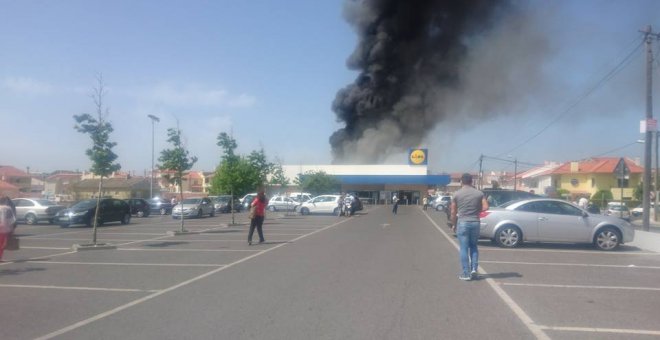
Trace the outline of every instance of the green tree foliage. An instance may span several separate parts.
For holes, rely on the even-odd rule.
[[[211,193],[216,194],[232,194],[235,196],[240,196],[253,191],[262,184],[260,177],[260,173],[250,160],[242,157],[236,154],[237,142],[228,134],[222,131],[217,138],[217,144],[223,151],[220,164],[217,168],[211,184]],[[260,160],[255,156],[255,162]]]
[[[92,97],[96,107],[96,118],[89,114],[73,115],[76,122],[74,129],[81,133],[88,134],[92,141],[92,148],[86,150],[86,154],[92,162],[91,172],[100,177],[107,177],[121,168],[120,164],[114,163],[118,156],[111,150],[117,144],[109,140],[110,134],[113,130],[112,124],[103,118],[109,115],[108,109],[104,106],[103,101],[105,94],[102,77],[98,77],[99,86],[95,88]]]
[[[92,162],[90,171],[96,175],[100,176],[99,187],[97,195],[97,207],[95,213],[93,227],[93,244],[97,244],[97,231],[100,197],[102,192],[103,182],[103,178],[108,176],[122,168],[120,164],[115,162],[118,157],[111,149],[117,144],[110,141],[110,134],[113,130],[112,124],[104,119],[109,115],[109,110],[104,104],[105,91],[103,79],[100,74],[97,78],[98,86],[93,89],[92,98],[96,108],[96,118],[89,114],[74,115],[75,124],[74,129],[81,133],[89,135],[92,141],[92,147],[86,150],[86,154]]]
[[[329,175],[323,171],[307,171],[304,175],[300,175],[296,178],[296,182],[298,182],[303,191],[309,192],[315,195],[323,194],[325,193],[336,192],[340,190],[340,183],[338,179],[333,176]]]
[[[165,178],[172,183],[179,187],[180,201],[183,201],[182,183],[184,172],[190,170],[197,161],[197,157],[189,155],[189,151],[184,148],[181,137],[181,130],[177,127],[176,129],[172,128],[168,128],[168,137],[167,141],[174,147],[171,149],[162,150],[159,159],[160,164],[159,167],[160,170],[166,172]],[[181,231],[184,232],[184,220],[182,216],[181,221]]]
[[[611,191],[609,190],[600,190],[595,193],[592,196],[590,200],[592,203],[597,205],[601,208],[605,207],[609,201],[613,200],[613,196]]]
[[[252,192],[262,184],[259,178],[259,174],[255,167],[247,160],[243,158],[239,158],[234,162],[222,162],[217,168],[211,184],[211,193],[216,194],[234,194],[234,196],[242,196],[247,193]]]
[[[272,170],[272,174],[270,182],[271,185],[275,185],[279,186],[283,189],[285,189],[290,183],[290,179],[285,176],[281,163],[278,163],[273,166]]]
[[[262,147],[259,151],[252,151],[247,158],[251,165],[258,171],[259,175],[259,179],[261,183],[267,183],[267,176],[273,171],[274,165],[273,163],[267,161],[267,158]]]

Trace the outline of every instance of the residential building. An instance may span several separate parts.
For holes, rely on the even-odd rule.
[[[612,193],[614,200],[629,200],[633,198],[634,189],[641,181],[643,172],[643,168],[638,165],[632,160],[627,158],[605,157],[598,157],[579,161],[565,162],[551,172],[557,188],[565,189],[570,192],[573,197],[584,195],[590,197],[600,190],[608,190]],[[630,171],[622,177],[616,169],[621,159]]]
[[[16,186],[6,182],[0,180],[0,197],[7,196],[11,198],[16,198],[21,196],[20,194],[19,187]]]
[[[101,196],[105,197],[107,196],[120,199],[135,198],[148,198],[150,193],[150,178],[131,178],[127,179],[117,178],[108,178],[103,180]],[[88,199],[97,197],[100,179],[86,179],[75,183],[72,187],[74,198],[76,200]]]
[[[0,165],[0,180],[10,184],[18,188],[18,189],[21,194],[26,193],[30,193],[32,188],[31,177],[29,174],[23,171],[12,166],[8,166]]]
[[[43,196],[48,199],[51,199],[57,202],[69,202],[74,201],[73,185],[81,180],[81,173],[75,172],[63,171],[59,170],[54,172],[45,179]]]

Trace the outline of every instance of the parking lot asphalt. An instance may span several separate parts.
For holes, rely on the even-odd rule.
[[[265,224],[266,244],[247,246],[247,214],[237,214],[237,225],[229,225],[230,215],[184,221],[190,235],[170,236],[167,231],[177,230],[180,222],[167,216],[135,217],[130,225],[109,224],[99,228],[99,241],[118,245],[116,250],[71,251],[72,244],[90,242],[90,228],[61,228],[52,225],[18,226],[21,250],[5,252],[5,262],[0,265],[0,305],[9,308],[0,320],[0,339],[182,339],[391,339],[466,338],[639,339],[660,337],[655,314],[660,303],[660,253],[630,243],[613,252],[598,251],[589,245],[557,244],[525,244],[519,249],[501,249],[486,241],[480,242],[480,281],[459,282],[457,244],[442,213],[404,205],[394,217],[386,206],[369,207],[353,218],[330,216],[302,216],[280,213],[269,214]]]

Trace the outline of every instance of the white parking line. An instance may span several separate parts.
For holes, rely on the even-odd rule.
[[[581,332],[604,333],[630,334],[643,335],[652,335],[656,336],[660,335],[660,331],[652,330],[623,329],[598,328],[582,327],[564,327],[550,326],[538,325],[538,327],[544,330],[563,331]]]
[[[29,263],[48,264],[54,264],[77,265],[95,265],[118,266],[161,266],[166,267],[170,266],[175,267],[221,267],[226,265],[224,264],[174,264],[152,263],[131,263],[109,262],[78,262],[56,261],[29,261]]]
[[[71,331],[124,310],[152,299],[169,292],[188,285],[224,270],[262,255],[275,250],[288,244],[289,243],[282,243],[236,261],[193,278],[133,301],[102,313],[96,315],[56,331],[35,339],[38,340],[44,340],[53,338]],[[353,218],[348,218],[315,231],[308,234],[303,235],[292,240],[289,242],[294,242],[349,221]]]
[[[660,266],[650,266],[626,265],[612,265],[594,264],[572,263],[552,263],[530,262],[502,261],[480,261],[480,263],[506,264],[526,265],[549,266],[564,266],[587,267],[596,267],[615,268],[648,269],[660,269]]]
[[[622,290],[630,290],[653,291],[660,291],[660,288],[652,287],[640,287],[618,286],[608,286],[586,285],[567,285],[545,284],[536,284],[514,283],[500,283],[500,285],[507,286],[525,286],[532,287],[555,288],[567,288],[590,289],[599,289]]]
[[[145,251],[178,252],[194,252],[192,251],[199,252],[249,252],[262,251],[258,249],[253,250],[249,250],[227,249],[196,249],[192,248],[188,249],[157,249],[135,248],[117,248],[117,250],[130,251]]]
[[[496,251],[517,252],[515,253],[524,252],[536,252],[559,253],[564,253],[587,254],[608,255],[652,255],[656,256],[660,255],[660,253],[651,252],[621,251],[599,251],[594,249],[593,251],[585,250],[567,250],[545,249],[529,249],[517,248],[513,249],[509,248],[502,248],[486,247],[480,246],[478,251]]]
[[[550,340],[550,338],[531,318],[498,284],[496,281],[491,278],[486,278],[485,280],[503,301],[530,331],[537,339]],[[447,234],[428,214],[426,211],[422,211],[427,218],[440,233],[453,245],[456,250],[460,249],[455,239]],[[479,272],[487,276],[487,272],[483,268],[479,268]]]
[[[118,292],[146,292],[150,293],[159,292],[159,290],[151,290],[131,289],[109,288],[84,287],[77,287],[55,286],[26,285],[2,284],[0,284],[0,288],[25,288],[48,289],[71,290],[101,291]]]
[[[52,250],[68,250],[72,248],[68,247],[44,247],[26,246],[22,246],[21,244],[20,249],[33,249]]]

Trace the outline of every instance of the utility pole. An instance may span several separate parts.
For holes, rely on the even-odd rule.
[[[479,184],[478,189],[481,190],[483,189],[483,172],[482,168],[483,162],[483,154],[481,154],[479,160]]]
[[[151,166],[150,187],[150,195],[149,199],[153,199],[154,198],[153,194],[153,190],[154,168],[154,154],[155,126],[155,122],[159,122],[159,118],[157,116],[149,114],[147,117],[151,119],[152,125],[152,149]]]
[[[651,125],[655,131],[656,127],[652,112],[652,64],[653,60],[652,45],[652,38],[658,39],[660,35],[656,33],[653,33],[651,25],[648,25],[644,31],[639,31],[645,34],[646,56],[646,112],[645,150],[644,165],[643,188],[643,231],[649,231],[650,223],[650,203],[652,155],[652,142],[653,134]]]
[[[517,189],[517,156],[514,160],[514,185],[513,187],[515,192]]]

